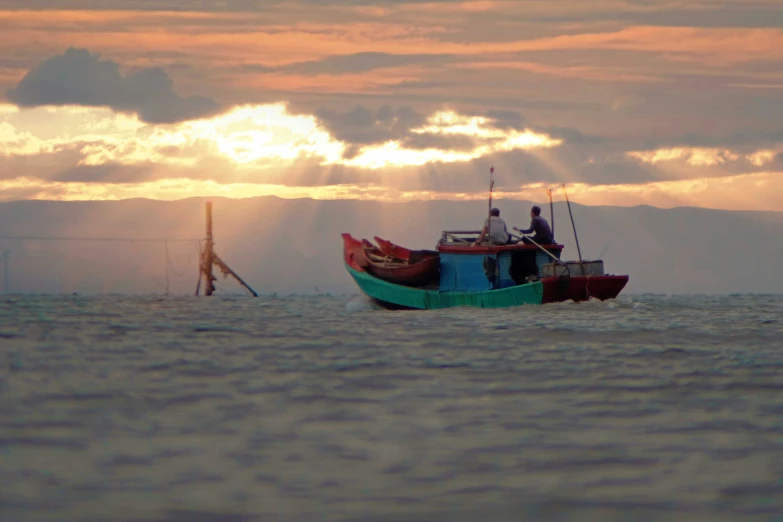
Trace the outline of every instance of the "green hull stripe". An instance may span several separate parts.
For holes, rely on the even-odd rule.
[[[541,304],[543,295],[543,284],[539,281],[502,289],[482,291],[452,291],[444,292],[406,287],[384,281],[364,272],[359,272],[346,265],[348,271],[362,291],[370,297],[400,306],[419,309],[438,309],[462,306],[468,306],[486,308],[503,308],[531,304]]]

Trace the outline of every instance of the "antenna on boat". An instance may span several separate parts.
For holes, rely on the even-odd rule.
[[[251,293],[254,297],[258,297],[258,294],[215,254],[212,230],[212,202],[208,201],[206,204],[206,238],[204,250],[201,254],[199,280],[196,288],[195,295],[199,295],[202,278],[205,284],[204,296],[211,296],[215,290],[214,282],[216,279],[213,273],[213,265],[218,267],[226,278],[230,274],[243,287]]]
[[[580,263],[582,263],[582,258],[576,229],[569,199],[566,190],[565,184],[562,184],[568,207],[570,217],[573,229],[576,245]]]

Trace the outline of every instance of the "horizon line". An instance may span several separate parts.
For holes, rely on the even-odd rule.
[[[214,200],[233,201],[247,201],[273,198],[282,201],[294,201],[337,202],[370,203],[376,205],[397,205],[422,204],[443,202],[452,203],[476,203],[482,200],[473,200],[469,201],[449,198],[424,200],[394,201],[365,200],[354,198],[334,198],[324,199],[308,197],[283,197],[271,194],[241,198],[235,198],[224,196],[195,196],[173,199],[161,199],[138,197],[111,200],[107,199],[64,200],[48,199],[34,199],[0,200],[0,205],[25,203],[38,204],[82,204],[86,203],[95,204],[113,204],[126,202],[139,201],[165,204],[198,201],[210,201]],[[753,213],[768,213],[781,214],[783,210],[731,209],[725,209],[713,207],[687,206],[662,207],[648,204],[628,205],[592,205],[571,201],[572,205],[590,208],[622,208],[627,209],[650,208],[658,210],[679,210],[686,209],[690,210]],[[493,201],[501,201],[519,203],[547,204],[549,202],[509,198],[493,198]],[[568,204],[562,200],[556,200],[555,204]]]

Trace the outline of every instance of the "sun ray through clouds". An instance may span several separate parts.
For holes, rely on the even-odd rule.
[[[69,148],[77,148],[84,154],[79,164],[96,166],[108,163],[133,164],[148,162],[193,165],[202,157],[209,155],[229,161],[237,168],[274,168],[302,158],[316,157],[322,165],[344,165],[373,170],[389,166],[416,166],[434,162],[465,162],[497,152],[555,147],[563,141],[528,129],[522,131],[494,129],[487,118],[462,116],[452,111],[437,113],[430,118],[427,126],[410,131],[414,134],[434,134],[468,136],[477,140],[476,146],[466,151],[457,151],[442,147],[410,148],[396,140],[362,147],[358,155],[348,159],[344,157],[347,145],[336,139],[312,115],[296,115],[289,113],[286,104],[274,104],[237,107],[226,113],[215,117],[165,125],[144,124],[133,117],[101,109],[87,109],[79,107],[52,107],[0,113],[0,152],[6,156],[55,152]],[[42,115],[50,119],[50,129],[60,126],[61,132],[50,136],[37,133]]]

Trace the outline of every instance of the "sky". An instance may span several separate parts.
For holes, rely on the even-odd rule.
[[[567,185],[570,198],[586,205],[692,206],[732,210],[783,210],[783,7],[780,0],[496,0],[299,0],[221,0],[0,0],[0,200],[110,200],[142,197],[165,200],[204,196],[380,200],[485,200],[490,166],[494,166],[497,198],[545,201],[547,188]]]

